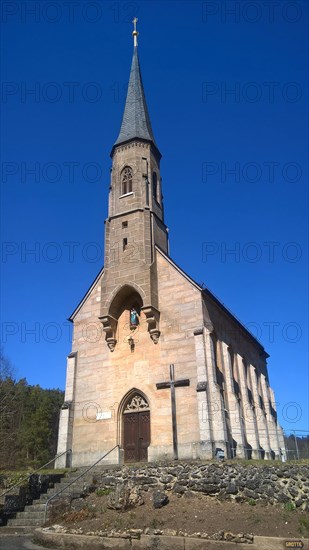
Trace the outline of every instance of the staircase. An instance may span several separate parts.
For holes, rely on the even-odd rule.
[[[34,500],[32,504],[25,507],[24,511],[17,513],[15,518],[9,519],[6,527],[0,528],[0,532],[5,533],[5,532],[20,531],[24,532],[31,531],[37,527],[43,525],[46,520],[46,508],[53,495],[57,495],[61,498],[67,496],[71,498],[78,498],[84,495],[86,490],[92,483],[95,469],[101,461],[117,448],[119,453],[119,445],[117,444],[90,466],[86,468],[80,468],[72,472],[67,473],[57,484],[56,482],[53,488],[49,488],[46,493],[40,495],[40,499]],[[58,498],[55,496],[54,502]],[[69,451],[65,451],[65,454]]]
[[[13,531],[16,527],[16,531],[21,531],[32,530],[37,527],[43,525],[45,521],[45,510],[47,501],[54,495],[63,489],[64,489],[59,496],[59,498],[69,496],[72,498],[80,498],[84,493],[85,487],[92,482],[93,473],[85,476],[73,483],[75,479],[79,477],[83,473],[83,469],[79,469],[75,471],[68,473],[62,478],[60,482],[56,483],[53,488],[49,488],[46,493],[42,494],[39,499],[33,501],[33,503],[25,507],[24,511],[17,512],[16,517],[8,520],[7,527],[0,528],[0,533],[6,531]],[[66,488],[69,483],[73,484]]]

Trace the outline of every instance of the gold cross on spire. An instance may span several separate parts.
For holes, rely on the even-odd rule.
[[[135,16],[132,22],[134,25],[134,30],[132,34],[134,38],[134,46],[137,46],[137,38],[139,34],[136,28],[136,25],[138,21],[138,18],[136,17]]]

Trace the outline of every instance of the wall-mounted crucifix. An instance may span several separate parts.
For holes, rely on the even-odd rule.
[[[161,382],[156,384],[157,390],[170,388],[171,392],[171,404],[172,418],[173,440],[173,455],[175,460],[179,459],[178,458],[178,448],[177,427],[176,406],[176,402],[175,387],[184,387],[190,385],[190,380],[188,379],[175,380],[174,367],[173,363],[170,366],[170,380],[167,382]]]

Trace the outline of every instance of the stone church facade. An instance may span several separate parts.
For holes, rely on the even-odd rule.
[[[138,58],[137,33],[135,29],[133,58],[127,96],[121,129],[111,153],[112,163],[108,217],[105,223],[105,259],[103,268],[70,318],[74,325],[72,351],[68,357],[65,399],[61,412],[58,443],[58,454],[72,448],[72,465],[91,465],[112,449],[103,461],[107,463],[154,461],[174,459],[208,459],[223,451],[226,457],[271,458],[279,457],[284,444],[282,431],[277,421],[274,394],[269,385],[266,360],[268,355],[262,346],[218,300],[211,292],[195,283],[169,256],[168,231],[164,221],[160,168],[161,155],[153,135],[143,87]],[[58,467],[65,464],[65,455],[57,460]]]

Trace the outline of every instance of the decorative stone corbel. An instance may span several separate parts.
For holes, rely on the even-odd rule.
[[[149,333],[151,338],[155,344],[157,344],[160,336],[159,324],[160,312],[155,307],[151,306],[146,306],[141,308],[141,311],[143,311],[145,315]]]
[[[211,333],[214,331],[214,327],[211,321],[210,320],[206,320],[204,323],[205,328]]]
[[[118,323],[117,319],[116,319],[110,315],[100,316],[99,318],[103,325],[103,331],[105,332],[106,336],[106,341],[109,348],[111,352],[113,352],[115,348],[115,346],[117,342],[116,336],[117,324]]]
[[[199,392],[206,391],[207,389],[207,381],[202,381],[197,383],[196,391]]]

